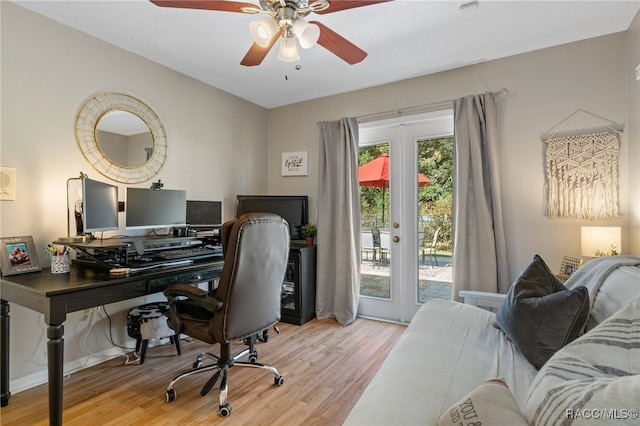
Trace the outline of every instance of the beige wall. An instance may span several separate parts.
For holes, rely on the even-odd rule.
[[[510,273],[513,280],[538,252],[556,271],[564,255],[580,256],[580,225],[618,225],[623,227],[623,248],[626,253],[640,254],[637,229],[640,211],[636,198],[632,213],[630,192],[638,190],[637,170],[630,174],[630,164],[637,164],[639,145],[637,133],[638,121],[637,106],[632,117],[629,113],[629,56],[636,56],[631,62],[637,63],[637,41],[630,42],[630,37],[637,37],[637,17],[635,31],[597,38],[386,85],[269,110],[269,192],[276,194],[306,193],[310,195],[312,220],[316,221],[318,144],[317,122],[348,116],[357,116],[443,101],[466,95],[507,88],[509,92],[502,111],[501,154],[503,203]],[[621,138],[620,187],[620,205],[622,217],[614,220],[593,222],[571,219],[550,219],[544,215],[544,190],[543,145],[540,140],[541,135],[578,109],[583,109],[627,126]],[[310,173],[308,177],[281,177],[279,166],[281,151],[309,150]],[[598,119],[579,114],[562,129],[568,131],[603,126]],[[632,82],[635,86],[631,96],[638,100],[637,82]],[[635,231],[633,244],[631,239],[632,220]],[[636,162],[631,163],[632,153]],[[628,131],[635,126],[636,132]]]
[[[161,179],[166,188],[186,189],[190,199],[220,200],[224,202],[225,218],[233,217],[235,194],[266,192],[267,112],[260,107],[37,15],[11,3],[1,2],[1,62],[2,112],[0,164],[17,168],[17,200],[0,202],[0,236],[32,235],[38,248],[66,234],[66,180],[84,171],[91,178],[113,183],[95,171],[83,158],[76,144],[74,129],[76,115],[87,97],[103,91],[122,91],[137,97],[155,110],[164,123],[168,134],[169,154],[165,166],[153,180]],[[11,368],[12,392],[27,382],[41,378],[46,381],[46,329],[42,316],[16,305],[11,305]],[[65,325],[65,362],[68,367],[87,355],[81,348],[81,336],[87,327],[88,313],[72,313]],[[114,337],[121,343],[127,338],[122,321],[128,307],[140,304],[142,300],[133,300],[106,307],[114,319]],[[111,347],[107,342],[107,320],[101,320],[87,342],[88,349],[96,353]],[[124,200],[124,185],[120,185],[120,199]],[[40,262],[49,265],[43,251]],[[151,181],[135,186],[148,187]]]

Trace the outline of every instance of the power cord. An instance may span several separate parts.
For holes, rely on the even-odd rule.
[[[119,356],[123,356],[125,359],[125,365],[133,364],[135,363],[139,363],[140,359],[139,355],[135,352],[135,348],[131,348],[120,345],[115,343],[112,332],[113,322],[111,317],[108,313],[105,306],[102,304],[102,310],[108,318],[109,324],[109,339],[111,344],[115,347],[130,352],[124,352]],[[135,356],[135,360],[130,358],[129,354],[133,354]]]

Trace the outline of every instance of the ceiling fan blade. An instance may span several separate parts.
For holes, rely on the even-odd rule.
[[[244,12],[242,9],[246,7],[256,9],[257,7],[255,4],[221,0],[149,0],[154,4],[161,7],[166,7],[209,10],[233,12]]]
[[[320,14],[324,14],[355,8],[391,1],[394,0],[330,0],[330,6],[326,9],[321,11],[317,11],[314,13]]]
[[[346,62],[352,65],[360,62],[366,58],[367,53],[337,33],[317,21],[308,22],[320,26],[320,36],[317,43],[319,44]]]
[[[283,31],[281,27],[278,32],[273,36],[266,47],[263,47],[258,44],[254,42],[245,56],[241,61],[241,65],[248,66],[256,66],[261,64],[261,63],[279,38]]]

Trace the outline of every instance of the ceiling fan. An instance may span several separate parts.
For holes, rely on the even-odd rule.
[[[351,65],[361,62],[367,56],[366,52],[340,35],[319,22],[315,21],[308,22],[303,19],[311,13],[323,14],[385,2],[393,0],[259,0],[259,6],[251,3],[222,0],[149,0],[154,4],[161,7],[183,8],[270,15],[262,20],[251,22],[250,31],[254,42],[240,64],[246,66],[255,66],[260,64],[280,37],[278,59],[285,61],[295,61],[299,59],[297,48],[296,37],[301,48],[310,48],[317,43]]]

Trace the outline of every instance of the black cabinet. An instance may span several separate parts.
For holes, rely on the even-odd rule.
[[[306,246],[291,244],[288,263],[283,284],[281,307],[281,320],[287,323],[301,325],[315,317],[316,269],[316,246]]]

